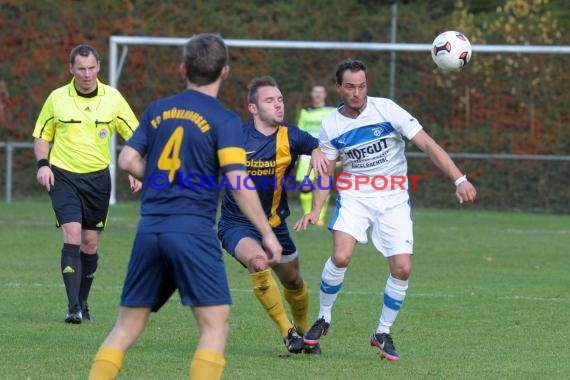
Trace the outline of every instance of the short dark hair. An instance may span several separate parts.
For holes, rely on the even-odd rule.
[[[97,62],[100,62],[100,56],[98,52],[93,46],[86,44],[81,44],[74,47],[71,51],[69,59],[72,66],[75,62],[75,60],[78,55],[85,57],[87,57],[91,54],[93,54],[96,59]]]
[[[348,70],[352,72],[363,71],[366,76],[367,70],[366,65],[362,61],[350,59],[346,59],[340,63],[337,67],[336,73],[335,75],[337,84],[341,85],[342,83],[344,73]]]
[[[250,82],[248,86],[248,103],[257,104],[258,98],[258,90],[260,87],[264,87],[268,86],[273,87],[279,87],[276,81],[273,77],[269,76],[263,76],[261,77],[254,77]]]
[[[229,53],[226,45],[221,36],[215,34],[203,33],[191,37],[184,47],[183,56],[183,61],[186,71],[186,77],[190,82],[199,86],[207,85],[216,81],[221,74],[223,67],[229,63]]]

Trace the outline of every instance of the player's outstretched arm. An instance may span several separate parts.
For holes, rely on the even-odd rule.
[[[127,145],[121,151],[119,155],[118,162],[120,168],[135,178],[140,181],[144,178],[145,167],[145,163],[144,159],[139,152],[135,149]]]
[[[422,129],[411,141],[419,148],[428,155],[435,165],[443,171],[456,185],[456,191],[455,193],[460,203],[467,202],[474,202],[476,197],[476,189],[467,179],[465,175],[459,170],[451,158],[443,148],[438,144]]]
[[[297,231],[305,230],[309,224],[316,224],[318,221],[320,216],[320,212],[329,194],[332,187],[332,179],[336,166],[336,161],[327,160],[327,167],[324,175],[317,175],[315,183],[315,189],[313,192],[312,208],[310,212],[301,217],[294,225],[294,230]]]
[[[320,148],[317,148],[312,151],[310,165],[307,173],[306,174],[307,178],[310,174],[311,170],[314,170],[316,175],[319,176],[326,175],[328,168],[328,160],[325,155],[321,152]]]
[[[254,183],[248,176],[247,172],[243,170],[234,170],[227,173],[226,175],[231,185],[231,191],[233,196],[244,215],[249,219],[262,236],[262,242],[267,254],[269,264],[272,265],[279,263],[281,259],[282,248],[269,223],[261,205]],[[239,181],[247,178],[248,184],[240,184]]]

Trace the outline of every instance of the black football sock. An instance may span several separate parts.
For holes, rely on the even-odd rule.
[[[82,307],[86,303],[95,275],[98,265],[98,261],[99,257],[98,253],[92,254],[87,254],[81,251],[80,250],[80,254],[82,269],[82,274],[80,287],[79,294],[79,300]]]
[[[81,270],[80,247],[79,245],[64,243],[62,250],[61,261],[61,268],[63,279],[67,294],[68,300],[68,306],[71,310],[79,305],[79,293],[81,281]]]

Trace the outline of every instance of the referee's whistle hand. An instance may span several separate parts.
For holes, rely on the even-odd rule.
[[[46,188],[47,191],[49,192],[54,185],[54,177],[50,167],[48,166],[44,166],[40,168],[39,167],[37,174],[37,180],[40,185]]]

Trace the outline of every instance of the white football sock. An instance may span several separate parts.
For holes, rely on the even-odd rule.
[[[348,268],[339,268],[333,263],[331,258],[329,258],[324,266],[321,278],[320,289],[320,306],[318,318],[324,317],[325,321],[330,323],[332,319],[332,308],[342,287],[346,270]]]
[[[390,333],[390,328],[393,324],[396,318],[405,298],[408,285],[408,280],[400,280],[395,278],[390,275],[387,281],[384,293],[384,300],[378,326],[376,332],[379,333]]]

